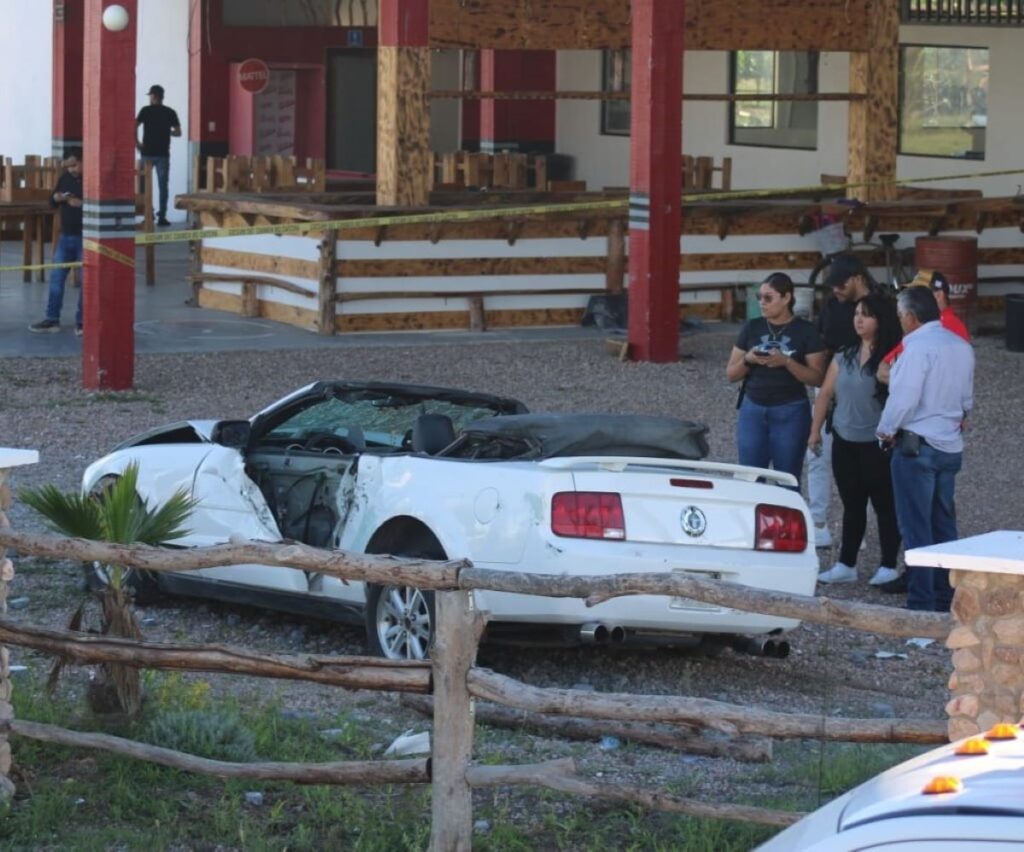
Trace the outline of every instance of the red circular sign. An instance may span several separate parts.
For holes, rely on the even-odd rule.
[[[252,58],[246,60],[240,65],[238,73],[240,85],[245,91],[255,94],[262,92],[268,84],[270,76],[270,69],[263,60]]]

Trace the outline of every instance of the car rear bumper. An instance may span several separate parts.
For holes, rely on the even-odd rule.
[[[528,549],[521,566],[477,563],[477,567],[521,572],[598,576],[633,573],[683,572],[695,577],[724,580],[757,588],[813,596],[819,563],[813,549],[795,555],[722,548],[683,548],[673,545],[632,545],[628,542],[605,542],[559,539],[557,552],[550,541]],[[796,628],[798,620],[736,610],[696,601],[657,595],[623,596],[588,608],[583,600],[483,591],[477,593],[477,606],[488,611],[494,621],[578,625],[593,622],[639,631],[679,633],[718,633],[754,635]]]

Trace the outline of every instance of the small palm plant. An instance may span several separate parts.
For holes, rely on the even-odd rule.
[[[105,478],[92,493],[63,492],[52,485],[22,491],[19,498],[46,518],[51,529],[69,536],[125,544],[138,543],[158,545],[180,538],[188,533],[184,525],[196,502],[181,489],[161,505],[151,509],[137,495],[138,465],[133,463],[118,477]],[[101,607],[100,634],[141,640],[142,633],[132,606],[137,573],[121,565],[93,565],[93,572],[104,580],[99,596]],[[96,695],[112,688],[116,708],[123,712],[134,716],[142,706],[139,669],[121,664],[106,663],[100,666],[101,676]],[[86,599],[71,618],[68,629],[79,630],[82,622]],[[51,687],[55,682],[65,661],[59,660],[50,675]]]

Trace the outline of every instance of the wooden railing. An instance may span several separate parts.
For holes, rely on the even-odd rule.
[[[548,189],[547,160],[544,155],[506,152],[486,153],[457,151],[441,154],[433,153],[434,189],[493,188],[520,190],[534,188],[543,191]]]
[[[712,730],[742,738],[813,738],[862,742],[944,743],[947,730],[942,720],[850,719],[778,712],[698,698],[584,693],[569,689],[541,689],[475,666],[476,651],[488,617],[473,607],[473,590],[480,589],[586,599],[589,606],[614,597],[639,593],[682,596],[736,608],[898,636],[944,637],[952,627],[949,616],[773,592],[672,574],[633,574],[571,577],[478,569],[466,560],[435,562],[346,554],[295,544],[243,543],[176,551],[0,530],[0,546],[41,557],[120,564],[147,571],[182,571],[243,563],[285,566],[343,579],[414,586],[435,591],[437,618],[430,662],[389,661],[374,658],[260,654],[219,645],[177,646],[49,630],[0,619],[0,642],[66,656],[80,663],[130,662],[141,667],[227,673],[312,681],[350,688],[425,694],[432,691],[433,739],[431,759],[314,764],[229,764],[105,735],[79,733],[48,725],[12,719],[3,722],[3,731],[16,736],[105,751],[219,777],[277,779],[326,784],[432,783],[433,791],[431,850],[470,849],[473,823],[471,793],[475,787],[530,785],[689,815],[743,820],[781,828],[792,823],[803,814],[737,805],[712,803],[579,775],[572,759],[521,766],[473,765],[474,700],[488,701],[531,714],[535,720],[604,721],[659,741],[658,724]],[[687,748],[687,738],[677,738],[673,746]]]
[[[225,157],[193,157],[192,191],[236,193],[291,191],[326,192],[326,168],[324,160],[311,158],[301,159],[281,155],[261,156],[229,155]]]

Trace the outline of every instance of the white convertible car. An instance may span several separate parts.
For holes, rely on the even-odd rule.
[[[476,566],[522,572],[601,575],[625,572],[677,572],[799,594],[812,595],[819,563],[807,537],[810,515],[789,474],[707,461],[706,427],[665,417],[531,414],[516,400],[457,390],[379,383],[323,381],[301,388],[245,421],[185,421],[135,437],[86,469],[83,491],[95,494],[133,462],[139,463],[139,497],[154,504],[182,488],[198,501],[184,546],[209,545],[239,538],[263,541],[299,540],[318,547],[425,558],[469,558]],[[479,591],[476,604],[491,613],[489,637],[513,640],[728,644],[780,654],[785,646],[776,638],[798,624],[790,619],[740,612],[687,599],[652,596],[623,597],[587,609],[582,601]],[[173,574],[131,576],[139,597],[161,592],[203,596],[365,623],[371,651],[391,658],[423,658],[429,651],[433,597],[412,588],[365,586],[279,566],[238,565]]]

